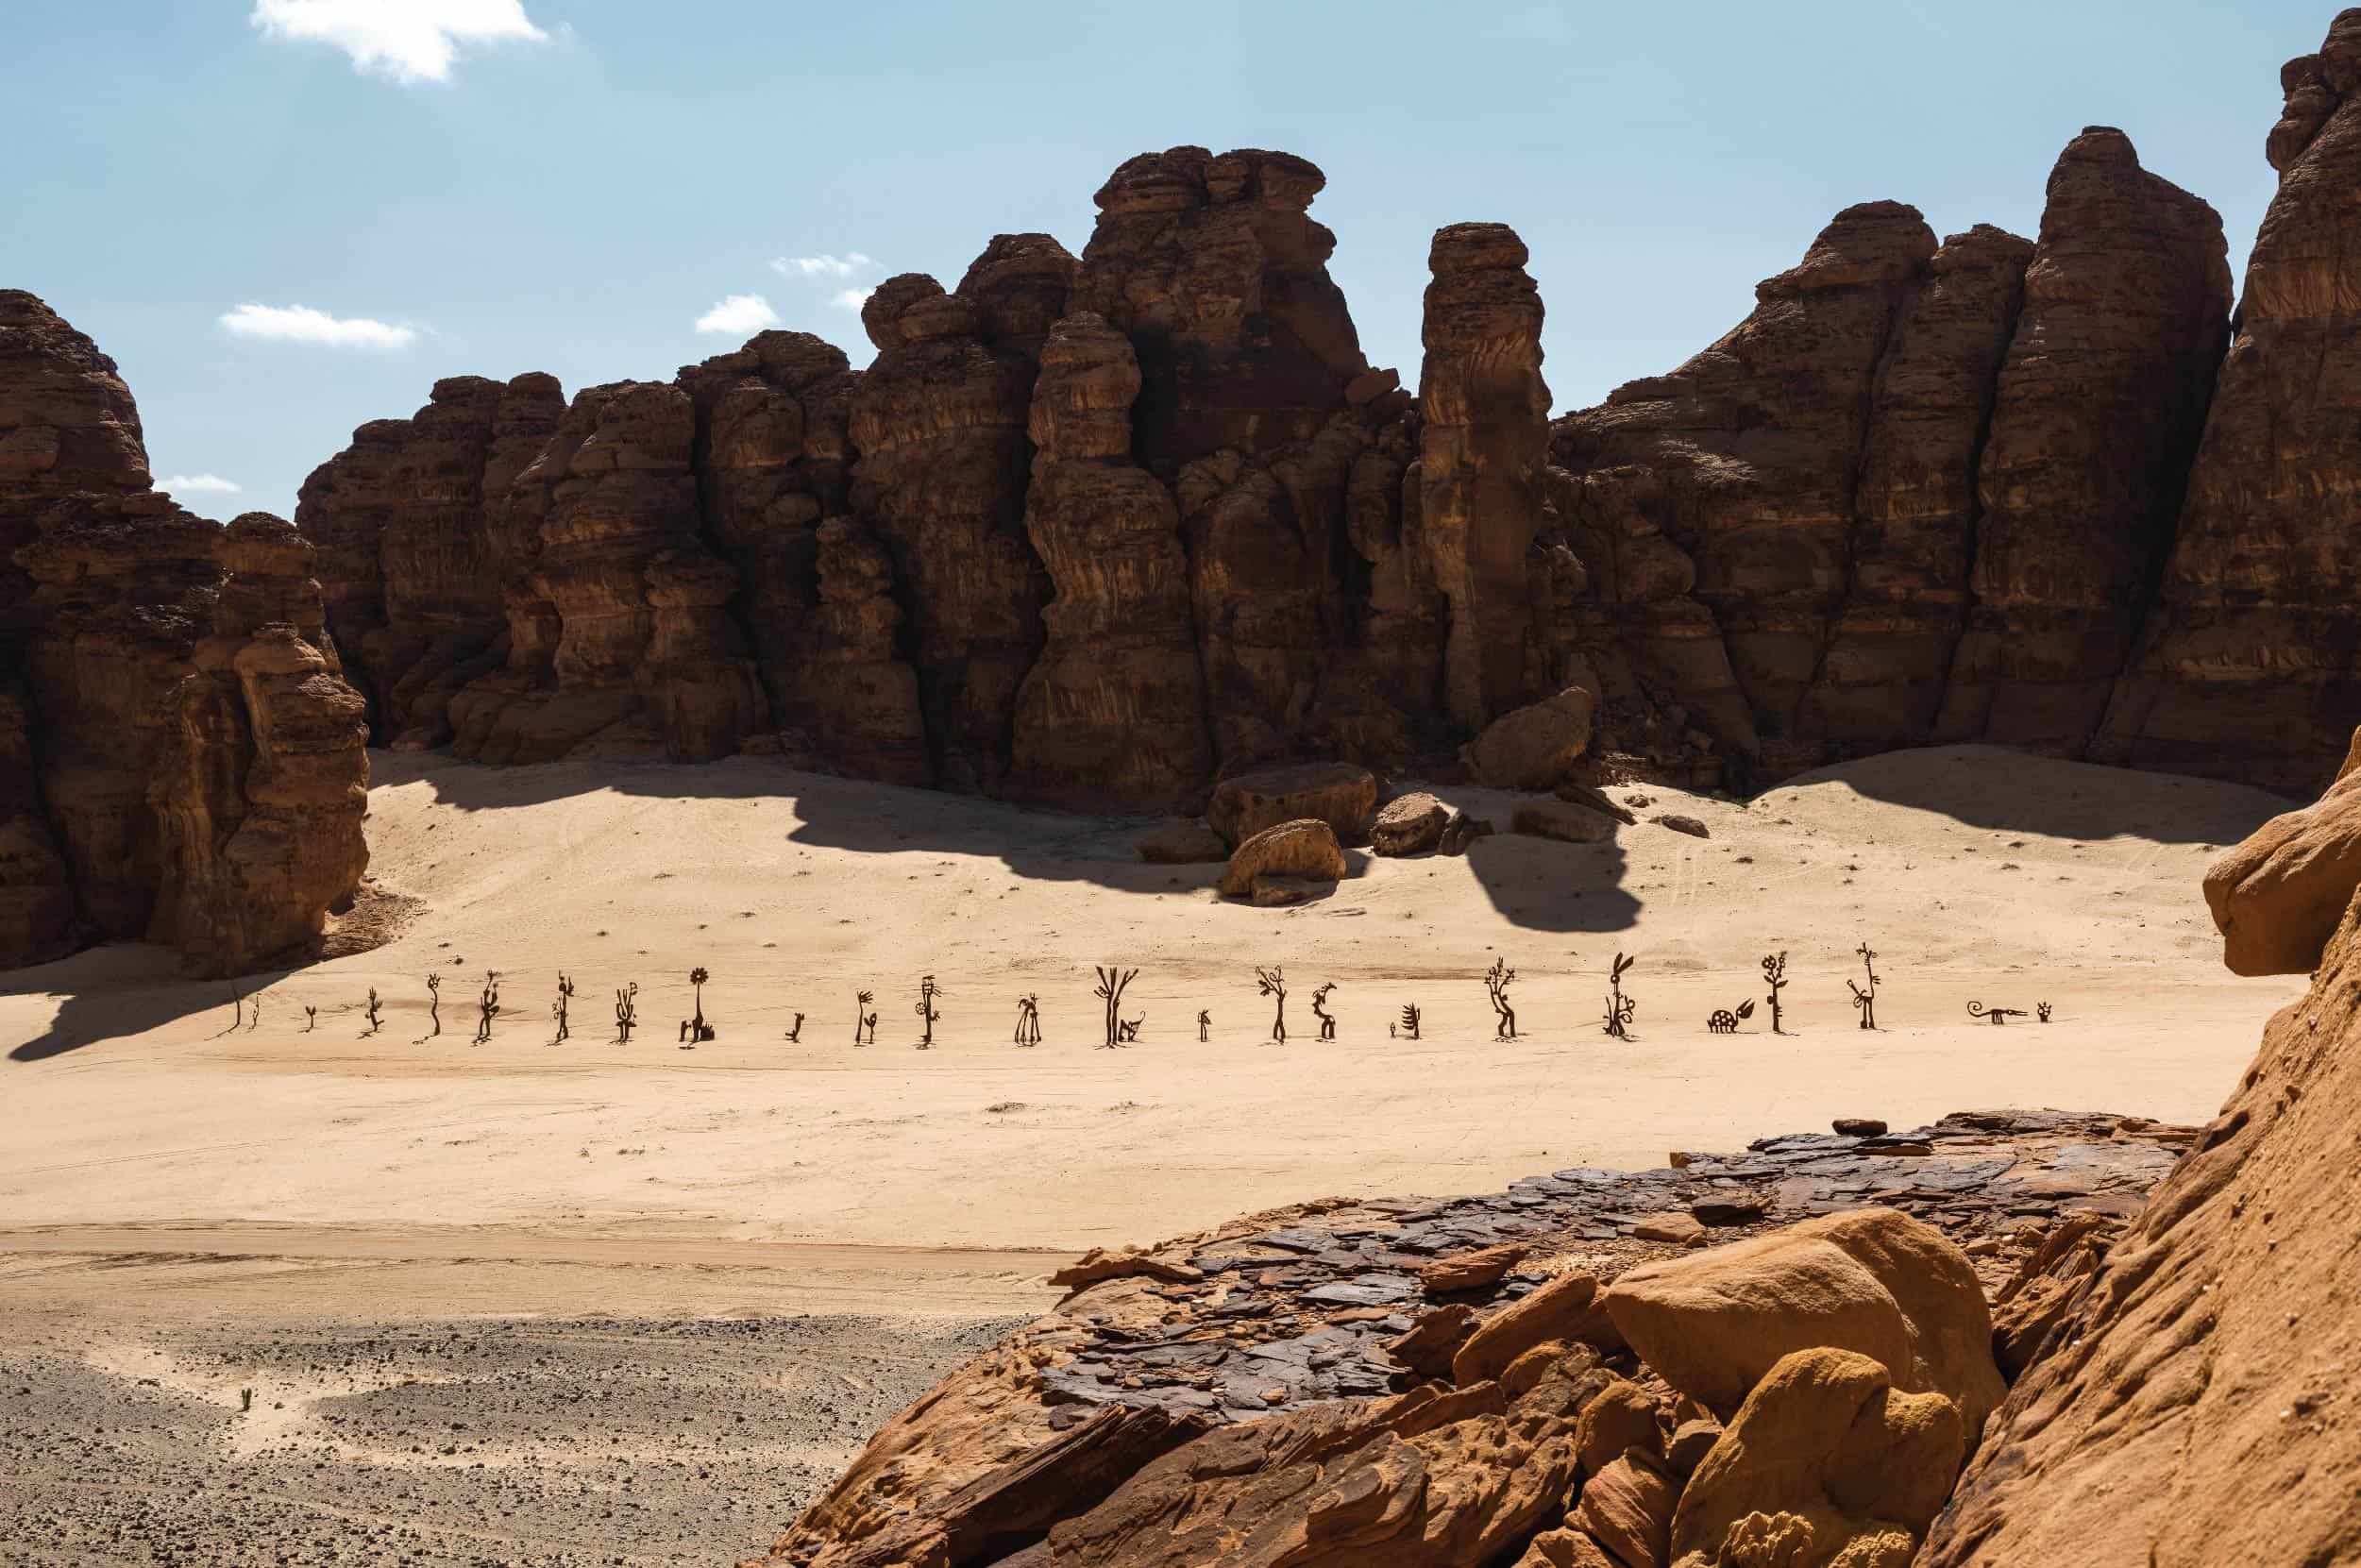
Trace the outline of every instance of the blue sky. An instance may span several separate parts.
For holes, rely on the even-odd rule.
[[[1943,234],[1983,220],[2032,235],[2055,153],[2085,123],[2127,129],[2148,166],[2215,204],[2239,267],[2274,180],[2262,156],[2282,59],[2318,47],[2336,5],[2177,0],[1620,4],[1211,3],[1191,7],[734,0],[12,0],[0,61],[0,143],[11,148],[0,283],[38,292],[118,360],[141,404],[157,477],[218,475],[239,490],[180,493],[199,512],[292,511],[296,486],[365,419],[409,413],[439,376],[550,370],[567,385],[654,377],[734,346],[765,312],[869,357],[850,297],[894,271],[929,271],[950,286],[994,231],[1046,229],[1078,252],[1092,227],[1091,192],[1125,156],[1175,143],[1286,148],[1318,161],[1330,180],[1313,210],[1340,237],[1334,262],[1371,358],[1415,381],[1427,238],[1453,220],[1505,220],[1526,238],[1548,309],[1545,372],[1562,411],[1678,362],[1744,315],[1756,279],[1788,266],[1838,207],[1875,197],[1912,201]]]

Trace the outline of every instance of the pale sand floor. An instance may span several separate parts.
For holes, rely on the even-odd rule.
[[[1169,1235],[1321,1194],[1451,1193],[1572,1165],[1638,1165],[1860,1114],[1905,1126],[1954,1108],[2022,1103],[2203,1121],[2227,1094],[2263,1023],[2302,983],[2230,977],[2197,890],[2206,860],[2287,802],[2230,785],[1959,749],[1897,753],[1805,779],[1744,806],[1651,787],[1655,806],[1702,818],[1710,841],[1644,822],[1601,847],[1495,835],[1462,859],[1369,859],[1326,901],[1269,912],[1215,902],[1216,867],[1145,868],[1129,850],[1141,826],[801,775],[750,758],[697,768],[587,764],[500,770],[378,753],[369,829],[379,886],[424,900],[422,918],[394,945],[269,981],[256,1028],[231,1033],[227,987],[178,981],[165,953],[122,946],[4,977],[0,1067],[0,1303],[155,1300],[270,1311],[880,1310],[965,1316],[1028,1308],[1059,1254]],[[1762,994],[1760,955],[1788,950],[1787,1037],[1759,1010],[1738,1036],[1707,1034],[1707,1013]],[[1146,1015],[1137,1047],[1100,1051],[1094,962],[1139,967],[1123,1012]],[[1601,1035],[1603,973],[1616,950],[1636,954],[1634,1040]],[[1858,1031],[1846,986],[1864,937],[1878,952],[1880,1033]],[[1478,974],[1504,953],[1524,1037],[1499,1044]],[[1290,1043],[1273,1046],[1255,965],[1285,966]],[[503,1011],[489,1045],[469,1044],[484,969],[500,970]],[[696,964],[717,1041],[677,1049]],[[945,987],[934,1051],[915,1051],[919,974]],[[1969,1001],[2057,1007],[2054,1023],[1971,1021]],[[638,980],[641,1032],[614,1044],[614,987]],[[558,970],[576,977],[572,1040],[549,1044]],[[1017,997],[1038,992],[1045,1043],[1012,1045]],[[880,1043],[853,1048],[854,990],[874,989]],[[1333,979],[1339,1039],[1318,1041],[1310,995]],[[444,975],[441,1037],[425,1040],[428,972]],[[1387,1036],[1404,1002],[1425,1009],[1424,1041]],[[1442,789],[1507,828],[1509,798]],[[360,1006],[372,985],[387,1000],[382,1032],[365,1038]]]

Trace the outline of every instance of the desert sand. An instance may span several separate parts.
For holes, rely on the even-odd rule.
[[[704,1560],[716,1541],[757,1547],[889,1410],[1006,1322],[1050,1302],[1044,1276],[1082,1248],[1153,1239],[1319,1195],[1450,1194],[1573,1165],[1642,1165],[1859,1114],[1908,1126],[1951,1109],[2010,1102],[2202,1121],[2299,980],[2230,977],[2196,889],[2204,862],[2287,802],[2245,787],[1965,749],[1897,752],[1803,778],[1745,804],[1653,786],[1614,788],[1644,819],[1597,847],[1497,835],[1461,859],[1353,856],[1355,873],[1324,901],[1271,911],[1218,902],[1215,868],[1140,865],[1141,820],[1073,818],[798,773],[758,758],[689,768],[598,762],[494,770],[415,754],[372,757],[373,911],[416,901],[391,944],[248,984],[236,1029],[228,986],[179,979],[167,953],[124,945],[10,975],[0,1003],[0,1307],[28,1329],[7,1375],[25,1484],[0,1492],[23,1532],[77,1542],[62,1561],[161,1561],[157,1542],[295,1542],[319,1519],[322,1562],[379,1540],[426,1561],[583,1561],[621,1517],[642,1527],[632,1561]],[[623,1337],[696,1342],[700,1324],[823,1315],[754,1347],[717,1340],[700,1353],[732,1375],[675,1382],[662,1355],[631,1374],[576,1374]],[[1104,1050],[1094,964],[1139,968],[1122,1012],[1144,1019],[1136,1046]],[[160,1502],[207,1474],[279,1500],[262,1514]],[[1515,968],[1519,1038],[1500,1042],[1479,976],[1499,956]],[[1633,1039],[1601,1033],[1606,969],[1632,953]],[[1877,953],[1879,1030],[1862,1032],[1849,996],[1864,941]],[[1759,959],[1787,951],[1786,1035],[1771,1035]],[[1275,1045],[1255,967],[1285,968],[1290,1040]],[[696,966],[717,1039],[680,1049]],[[471,1044],[485,969],[499,970],[501,1008],[487,1044]],[[267,1423],[228,1422],[239,1387],[278,1389]],[[1444,785],[1444,799],[1507,825],[1509,797]],[[929,1051],[914,1008],[924,973],[945,991]],[[640,1029],[616,1043],[614,990],[635,980]],[[1977,1022],[1968,1001],[2053,1013],[2053,1021]],[[1043,1044],[1011,1043],[1022,994],[1038,995]],[[575,978],[569,1040],[551,1043],[558,973]],[[710,1440],[657,1442],[649,1399]],[[878,1043],[854,1046],[855,992],[873,990]],[[1311,992],[1332,980],[1337,1039],[1319,1040]],[[1759,1001],[1739,1034],[1709,1034],[1710,1011]],[[443,1365],[451,1340],[489,1344],[482,1367]],[[1424,1009],[1424,1039],[1389,1035],[1404,1003]],[[384,1391],[432,1385],[442,1404],[415,1409]],[[426,974],[442,974],[441,1034],[430,1036]],[[1644,818],[1669,811],[1707,824],[1701,839]],[[740,1422],[759,1406],[786,1412],[777,1432]]]

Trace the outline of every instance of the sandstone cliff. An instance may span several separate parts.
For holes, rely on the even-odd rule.
[[[365,776],[362,699],[339,677],[306,544],[286,524],[256,515],[227,531],[152,491],[136,408],[110,359],[31,295],[0,293],[0,968],[55,956],[87,940],[149,937],[179,947],[200,971],[233,972],[302,952],[320,933],[325,913],[355,892],[367,856],[360,835]]]

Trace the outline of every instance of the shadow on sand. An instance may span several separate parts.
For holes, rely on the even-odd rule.
[[[178,971],[178,955],[167,949],[138,943],[115,943],[98,947],[50,964],[12,971],[7,976],[8,991],[17,994],[57,994],[63,999],[44,1033],[12,1047],[8,1059],[23,1064],[49,1059],[101,1041],[135,1036],[194,1014],[218,1011],[225,1033],[233,1020],[228,982],[190,980]],[[291,972],[280,969],[240,978],[238,987],[250,998]]]
[[[466,764],[440,754],[371,752],[372,785],[386,788],[423,783],[440,802],[472,812],[525,806],[605,789],[628,796],[686,800],[777,801],[793,809],[787,841],[868,854],[948,851],[995,858],[1020,877],[1047,882],[1087,882],[1113,891],[1146,895],[1208,889],[1220,881],[1220,865],[1152,866],[1138,859],[1135,841],[1160,818],[1085,815],[1021,807],[986,799],[809,773],[763,758],[737,757],[701,766],[608,760],[498,767]],[[1506,832],[1518,797],[1485,789],[1435,786],[1444,801],[1492,821],[1499,832],[1472,845],[1465,863],[1493,906],[1513,924],[1546,933],[1602,933],[1627,929],[1636,919],[1640,902],[1620,886],[1626,857],[1617,844],[1573,845],[1510,835]],[[1368,873],[1366,855],[1349,855],[1354,879]],[[1332,897],[1350,897],[1350,879]]]
[[[1886,752],[1798,775],[1764,793],[1844,786],[1865,798],[1941,816],[1981,829],[2100,841],[2120,836],[2173,843],[2234,845],[2268,818],[2302,804],[2260,789],[2215,780],[2139,771],[2043,756],[1996,746],[1969,745],[1914,749]]]

